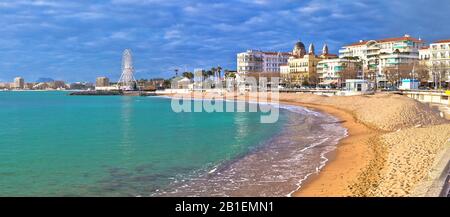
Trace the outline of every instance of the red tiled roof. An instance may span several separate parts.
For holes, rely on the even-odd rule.
[[[339,55],[333,54],[327,54],[325,55],[321,54],[324,56],[331,57],[336,57]]]
[[[357,46],[366,44],[368,41],[360,41],[362,42],[358,42],[347,45],[345,47]]]
[[[409,40],[418,43],[422,42],[424,41],[411,37],[404,36],[402,37],[390,38],[375,40],[373,40],[379,43],[391,42],[398,41],[402,41]],[[361,42],[357,42],[346,46],[345,47],[357,46],[366,44],[369,41],[365,40]]]
[[[418,49],[423,50],[429,49],[429,46],[425,46]]]
[[[446,39],[444,40],[440,40],[433,42],[436,43],[449,43],[450,41],[450,39]]]

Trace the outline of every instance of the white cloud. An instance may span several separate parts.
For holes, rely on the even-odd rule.
[[[167,30],[164,35],[164,39],[168,40],[177,39],[181,38],[181,31],[176,29],[169,29],[171,30]]]
[[[126,40],[130,40],[133,39],[132,34],[131,36],[130,32],[122,31],[117,31],[119,32],[115,32],[111,34],[109,38],[112,39]]]

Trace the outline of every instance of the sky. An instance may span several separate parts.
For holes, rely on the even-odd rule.
[[[332,52],[337,53],[339,48],[344,45],[362,40],[402,36],[406,34],[432,42],[436,40],[450,38],[449,18],[450,4],[448,0],[253,0],[190,0],[61,0],[57,1],[45,0],[0,0],[0,81],[12,81],[14,77],[21,76],[30,82],[45,77],[71,82],[82,81],[94,81],[97,76],[106,76],[115,81],[120,77],[122,52],[126,48],[132,49],[136,78],[172,77],[175,69],[191,71],[197,68],[209,68],[217,66],[232,70],[236,70],[236,54],[251,49],[270,51],[291,51],[295,42],[301,39],[307,47],[312,42],[319,51],[326,42]]]

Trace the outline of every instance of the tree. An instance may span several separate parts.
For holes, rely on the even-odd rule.
[[[446,76],[448,69],[449,71],[448,67],[445,66],[444,63],[440,62],[433,62],[430,68],[433,81],[435,86],[433,87],[436,89],[441,89],[443,84],[446,80]]]
[[[310,79],[303,79],[302,84],[300,85],[305,86],[309,86],[309,84],[310,84],[308,80]]]
[[[171,80],[164,80],[162,85],[164,89],[165,88],[170,88],[171,86]]]
[[[421,62],[418,64],[416,64],[415,69],[415,78],[416,78],[422,83],[426,83],[431,79],[430,75],[431,71],[431,67],[425,62]]]
[[[348,62],[343,64],[342,66],[342,70],[338,72],[340,87],[344,83],[346,79],[355,79],[358,77],[358,73],[361,71],[362,67],[362,63],[360,62],[350,62],[350,61]]]
[[[192,79],[194,76],[195,75],[191,72],[183,72],[182,76],[188,78],[188,79]]]
[[[221,76],[222,67],[218,66],[217,69],[219,79]]]
[[[413,63],[400,63],[393,66],[391,66],[385,67],[384,72],[385,75],[387,80],[390,84],[395,85],[398,87],[400,84],[401,79],[406,78],[411,78],[414,65]]]
[[[230,72],[226,71],[225,73],[225,77],[228,78],[236,78],[236,74],[234,72]]]
[[[215,78],[217,71],[218,70],[214,67],[211,68],[212,76],[214,76]]]
[[[207,70],[205,75],[207,75],[204,77],[210,77],[214,75],[214,72],[211,70]]]

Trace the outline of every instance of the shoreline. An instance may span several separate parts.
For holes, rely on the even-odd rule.
[[[304,180],[301,186],[290,195],[297,197],[322,196],[349,196],[354,195],[353,191],[347,187],[352,183],[356,182],[361,170],[369,164],[370,160],[375,158],[375,154],[371,148],[369,142],[371,138],[379,134],[380,131],[370,128],[363,124],[358,122],[349,112],[337,109],[331,106],[311,104],[280,100],[280,103],[304,107],[328,114],[340,120],[341,126],[347,129],[347,136],[341,139],[336,146],[336,149],[326,154],[328,161],[320,171],[312,174]],[[344,171],[342,168],[348,168]],[[358,162],[357,165],[353,163]]]
[[[359,171],[368,165],[370,159],[374,158],[373,154],[368,144],[360,148],[357,141],[368,140],[379,132],[360,123],[347,111],[340,110],[331,106],[297,102],[293,101],[280,99],[279,105],[296,106],[329,115],[339,120],[341,126],[347,130],[347,134],[337,142],[335,150],[325,153],[324,157],[328,160],[319,171],[310,173],[305,177],[299,179],[299,186],[291,191],[287,196],[347,196],[352,195],[352,192],[346,188],[349,183],[356,181],[359,175]],[[354,163],[354,161],[358,161],[357,170],[353,169],[344,171],[339,171],[335,168],[346,167]],[[202,94],[188,94],[195,100],[201,100],[207,98]],[[246,95],[243,100],[248,100],[249,103],[258,103],[258,99],[253,99]],[[344,172],[346,177],[338,181],[335,178]],[[169,98],[175,97],[171,94],[167,95],[160,95]],[[234,99],[239,100],[240,96],[235,96]],[[327,186],[328,191],[324,190],[323,186]],[[200,95],[203,98],[199,99]],[[358,154],[355,156],[355,151]]]
[[[321,111],[323,110],[312,106],[307,106],[305,105],[287,101],[280,101],[279,105],[278,103],[279,108],[293,113],[298,113],[290,109],[295,108],[303,110],[307,110],[314,113],[320,113],[321,118],[331,118],[336,119],[334,123],[344,130],[344,134],[340,135],[337,141],[336,139],[332,144],[335,148],[333,150],[324,152],[317,156],[318,160],[320,158],[321,163],[316,167],[320,173],[324,167],[328,165],[328,164],[333,158],[329,156],[334,156],[340,142],[339,141],[347,137],[348,137],[348,129],[342,126],[341,119],[327,112]],[[305,171],[305,176],[298,176],[298,179],[296,180],[297,184],[288,190],[284,196],[290,197],[294,196],[295,192],[301,187],[314,176],[319,172],[311,170],[312,171]],[[233,99],[215,99],[221,101],[228,102],[233,101],[240,102],[244,102],[254,104],[267,103],[271,104],[271,102],[260,102],[250,97],[246,97],[246,99],[236,97]],[[176,96],[171,94],[165,94],[155,96],[158,97],[172,99],[181,99],[187,95],[179,96],[181,95]],[[208,98],[207,96],[195,95],[190,99],[196,101],[200,101]],[[253,152],[253,154],[267,148],[264,146],[259,148]],[[309,149],[307,146],[302,149]],[[296,149],[289,149],[293,151]]]
[[[303,180],[299,177],[300,186],[291,196],[410,196],[428,180],[435,178],[437,169],[433,163],[443,152],[450,150],[450,122],[440,117],[438,113],[426,105],[407,97],[391,94],[376,94],[371,96],[329,97],[310,94],[281,93],[279,99],[280,104],[299,106],[328,114],[341,120],[341,125],[347,129],[348,136],[339,141],[335,150],[326,154],[328,162],[318,173],[314,173]],[[196,99],[215,98],[221,99],[225,96],[206,93],[188,93],[184,94]],[[245,95],[232,95],[232,99],[258,102],[258,98]]]

